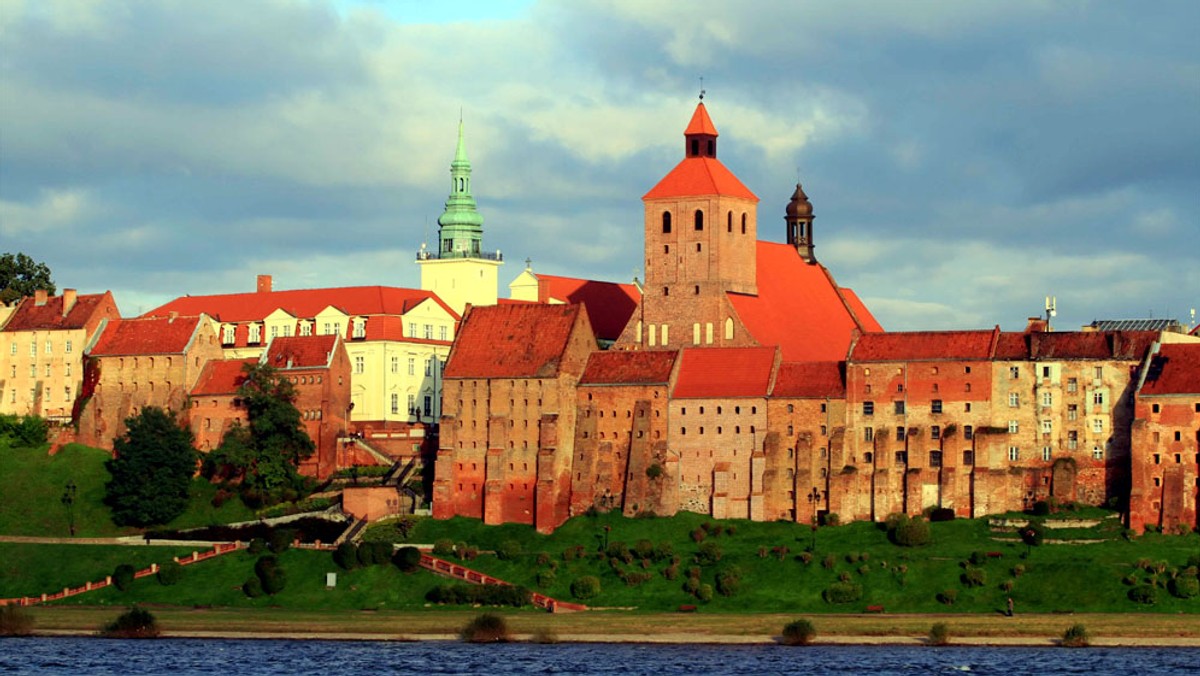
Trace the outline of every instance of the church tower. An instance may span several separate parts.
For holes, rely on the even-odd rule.
[[[460,119],[455,156],[451,164],[451,190],[443,212],[439,219],[439,240],[436,250],[430,252],[424,243],[416,256],[421,272],[421,288],[435,293],[448,305],[461,315],[467,305],[495,305],[498,297],[498,269],[503,260],[501,251],[487,252],[482,251],[483,217],[478,212],[471,190],[471,165],[467,156],[463,124]]]
[[[814,217],[812,204],[798,182],[796,188],[786,208],[785,216],[786,228],[786,240],[788,244],[794,247],[800,255],[807,263],[812,264],[816,262],[814,250],[812,223]]]
[[[757,197],[717,159],[717,130],[701,100],[684,132],[684,159],[644,196],[645,283],[634,341],[641,348],[731,344],[726,293],[756,295],[757,224],[756,219]]]

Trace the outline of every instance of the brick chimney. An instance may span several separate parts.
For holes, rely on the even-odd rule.
[[[272,290],[273,284],[271,275],[257,275],[257,293],[270,293]]]
[[[1043,333],[1048,331],[1049,324],[1047,320],[1041,317],[1029,317],[1027,320],[1027,325],[1025,331],[1026,334],[1033,333]]]
[[[46,305],[48,297],[48,292],[44,289],[37,289],[34,293],[35,306],[42,306]]]
[[[62,295],[63,305],[62,314],[65,318],[77,302],[77,293],[76,289],[64,289]]]

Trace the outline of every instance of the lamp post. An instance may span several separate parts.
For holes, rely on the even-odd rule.
[[[69,532],[70,536],[74,538],[75,532],[75,525],[73,513],[73,507],[77,490],[77,486],[73,480],[69,480],[65,486],[63,495],[60,500],[66,509],[68,518]]]
[[[810,547],[810,551],[815,551],[815,545],[816,533],[818,526],[818,509],[821,496],[820,491],[814,486],[806,496],[812,507],[813,513],[811,519],[812,541]]]

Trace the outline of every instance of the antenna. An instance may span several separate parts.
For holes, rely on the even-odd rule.
[[[1045,305],[1046,319],[1048,327],[1051,319],[1057,315],[1056,302],[1056,297],[1048,294],[1045,298]]]
[[[706,93],[704,87],[704,79],[702,75],[699,79],[700,83],[700,87],[699,100],[702,102]]]

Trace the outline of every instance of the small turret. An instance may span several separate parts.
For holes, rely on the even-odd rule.
[[[796,188],[786,208],[785,219],[787,230],[787,243],[795,247],[803,259],[811,264],[816,262],[814,248],[812,228],[813,214],[813,207],[801,185],[797,183]]]

